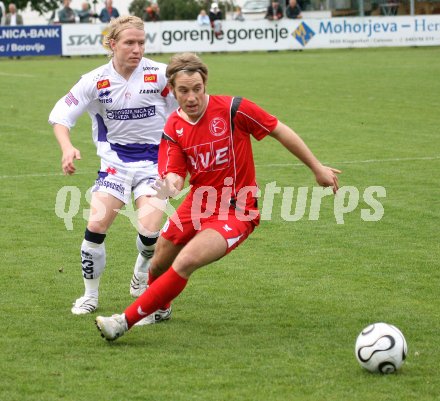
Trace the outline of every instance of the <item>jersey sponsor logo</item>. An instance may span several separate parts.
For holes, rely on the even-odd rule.
[[[125,191],[125,189],[123,185],[122,184],[118,184],[110,181],[108,181],[104,178],[100,177],[95,181],[95,186],[92,191],[93,192],[99,191],[100,188],[103,187],[114,190],[118,192],[123,195],[124,195]]]
[[[109,95],[110,97],[111,91],[107,89],[108,90],[106,90],[99,92],[98,97],[99,102],[103,104],[107,104],[112,103],[112,98],[108,98]]]
[[[158,94],[160,92],[159,89],[140,89],[139,92],[139,94]]]
[[[108,167],[106,170],[107,173],[112,175],[116,175],[117,174],[117,170],[113,167]]]
[[[222,118],[218,117],[215,117],[209,124],[209,129],[212,135],[217,136],[221,136],[226,133],[227,129],[227,125],[226,121]]]
[[[70,91],[66,96],[65,99],[65,103],[70,107],[72,104],[77,105],[79,104],[79,102]]]
[[[109,120],[132,120],[143,119],[155,116],[156,114],[156,108],[154,105],[147,107],[129,109],[113,110],[106,110],[106,115]]]
[[[111,91],[109,90],[105,90],[101,92],[99,92],[98,97],[101,98],[108,97],[111,93]]]
[[[143,71],[158,71],[159,69],[158,67],[146,66],[147,67],[143,67]]]
[[[144,82],[153,83],[157,82],[157,74],[144,74]]]
[[[98,90],[107,88],[111,86],[110,83],[109,79],[105,79],[105,80],[98,81],[97,84],[97,88]]]
[[[201,144],[184,150],[188,155],[188,157],[194,170],[205,172],[210,171],[222,170],[228,168],[230,163],[230,142],[229,137],[209,143]]]

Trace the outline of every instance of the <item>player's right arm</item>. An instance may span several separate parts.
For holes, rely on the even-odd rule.
[[[75,173],[76,168],[73,161],[81,159],[80,151],[74,147],[71,141],[70,134],[71,129],[75,124],[80,115],[84,113],[93,98],[93,91],[95,84],[90,82],[90,77],[82,77],[82,79],[76,83],[67,95],[58,100],[51,112],[49,118],[49,123],[53,126],[53,130],[58,143],[62,152],[62,159],[61,161],[63,173],[71,175]]]
[[[63,125],[55,123],[53,126],[54,133],[59,145],[62,152],[62,157],[61,161],[63,173],[70,175],[75,174],[76,168],[74,164],[74,160],[80,160],[81,158],[80,151],[72,145],[70,138],[70,129]]]

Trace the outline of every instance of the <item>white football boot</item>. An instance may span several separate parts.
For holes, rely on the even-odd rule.
[[[130,294],[133,298],[137,298],[147,289],[148,285],[148,272],[146,273],[141,272],[137,271],[134,271],[130,284]]]
[[[113,341],[122,336],[126,332],[128,331],[128,327],[126,319],[124,314],[119,315],[115,314],[110,317],[106,317],[98,316],[95,321],[96,326],[101,333],[101,336],[108,341]]]
[[[153,313],[147,316],[136,323],[135,322],[135,326],[140,326],[153,324],[158,323],[169,320],[171,317],[172,309],[170,305],[170,308],[164,309],[160,309]]]
[[[76,315],[80,315],[87,314],[94,312],[98,307],[98,298],[90,296],[83,296],[79,298],[73,303],[73,307],[71,308],[71,312]]]

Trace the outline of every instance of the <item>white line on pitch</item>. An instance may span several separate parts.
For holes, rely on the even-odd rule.
[[[11,77],[28,78],[33,78],[37,77],[35,75],[27,74],[20,74],[10,73],[0,72],[0,76]]]
[[[13,175],[8,175],[0,176],[0,179],[4,179],[25,178],[29,178],[38,177],[36,178],[43,177],[61,177],[65,175],[62,173],[36,173],[34,174]],[[96,169],[95,171],[87,171],[77,172],[73,175],[81,175],[92,174],[96,173]]]
[[[405,158],[400,158],[378,159],[359,160],[347,161],[327,162],[323,162],[324,165],[334,165],[336,166],[340,164],[354,164],[375,163],[398,162],[414,161],[435,160],[439,160],[440,156],[433,156],[431,157]],[[271,167],[304,166],[304,164],[300,163],[281,163],[277,164],[264,164],[256,165],[256,167]]]

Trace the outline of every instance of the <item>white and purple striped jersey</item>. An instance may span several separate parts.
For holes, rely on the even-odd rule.
[[[69,93],[58,101],[51,112],[49,118],[49,124],[61,124],[71,129],[80,115],[87,111],[92,121],[92,132],[98,156],[110,163],[117,165],[124,165],[128,162],[130,167],[136,168],[157,163],[158,149],[166,119],[171,112],[177,108],[177,103],[168,88],[165,73],[166,65],[143,57],[141,62],[128,81],[118,74],[113,66],[112,61],[82,76],[80,80],[73,86]]]

